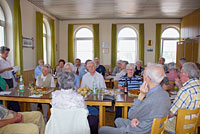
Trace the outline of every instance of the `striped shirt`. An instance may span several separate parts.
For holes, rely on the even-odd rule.
[[[177,114],[178,109],[195,109],[200,107],[200,81],[198,79],[194,78],[192,79],[191,79],[184,83],[182,88],[178,91],[177,95],[172,105],[170,110],[173,114]],[[187,116],[186,118],[188,119],[192,117]]]
[[[127,78],[128,84],[128,90],[133,89],[139,89],[143,82],[142,81],[141,77],[140,77],[137,75],[133,75],[132,77],[128,77],[127,74],[121,77],[120,78],[119,82],[118,83],[119,86],[124,86],[125,81]]]

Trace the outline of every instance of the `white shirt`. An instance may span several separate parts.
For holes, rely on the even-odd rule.
[[[11,67],[11,65],[8,59],[6,59],[6,60],[1,57],[0,58],[0,70],[10,67]],[[12,76],[12,72],[10,69],[9,71],[5,71],[1,73],[0,74],[2,78],[7,79],[12,79],[13,75]]]
[[[55,83],[54,83],[54,77],[51,76],[51,86],[50,87],[55,87]],[[44,76],[42,73],[41,78],[43,79],[44,82],[46,80],[47,76]],[[40,85],[38,84],[38,78],[36,79],[36,86]],[[38,77],[40,77],[38,76]]]
[[[126,69],[122,70],[121,70],[119,74],[118,72],[114,78],[114,81],[119,81],[120,79],[120,77],[124,76],[126,73]]]
[[[83,96],[82,96],[71,89],[66,90],[62,89],[61,90],[57,90],[53,92],[52,93],[52,100],[51,102],[52,108],[65,109],[79,108],[83,108],[87,110],[87,109]]]
[[[93,89],[93,82],[95,79],[96,84],[96,88],[99,89],[103,88],[104,90],[106,87],[105,81],[103,77],[100,73],[99,73],[95,71],[95,74],[93,76],[89,73],[91,72],[88,72],[83,76],[81,84],[81,87],[90,87],[88,88]]]

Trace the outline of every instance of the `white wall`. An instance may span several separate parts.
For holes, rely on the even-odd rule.
[[[175,23],[179,23],[182,21],[179,19],[105,19],[103,20],[73,20],[59,21],[59,58],[61,58],[67,60],[68,58],[68,24],[91,24],[95,23],[96,24],[100,24],[100,28],[99,26],[100,32],[100,56],[101,64],[108,65],[112,64],[111,63],[111,30],[112,24],[123,24],[133,23],[137,24],[140,23],[144,23],[145,39],[145,64],[149,62],[154,62],[155,56],[155,44],[156,24],[159,23],[168,23],[170,24]],[[105,42],[109,44],[109,53],[107,54],[103,54],[102,51],[102,43]],[[147,40],[151,40],[153,41],[153,45],[151,46],[147,46],[146,44]],[[153,52],[149,52],[146,50],[150,48],[153,48]]]

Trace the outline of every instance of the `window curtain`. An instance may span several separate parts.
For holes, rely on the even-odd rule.
[[[139,24],[139,59],[143,61],[143,66],[144,64],[144,24]]]
[[[14,50],[15,60],[15,64],[20,67],[20,72],[16,73],[19,75],[23,74],[23,55],[22,40],[22,28],[21,19],[21,15],[20,0],[15,0],[14,3]]]
[[[74,64],[74,50],[75,52],[74,47],[74,37],[73,24],[68,24],[68,61]]]
[[[157,63],[159,61],[160,55],[161,39],[162,25],[160,24],[156,24],[156,38],[155,51],[155,62]]]
[[[100,51],[99,48],[100,47],[99,44],[99,24],[93,24],[93,33],[94,37],[93,38],[93,45],[94,55],[94,59],[96,57],[100,58],[99,51]]]
[[[39,13],[41,12],[36,12],[36,50],[37,62],[37,64],[39,60],[42,59],[43,59],[43,14]]]
[[[55,24],[53,19],[51,19],[51,66],[53,69],[56,65],[55,58],[55,50],[56,52],[55,45]]]
[[[111,67],[113,70],[116,65],[117,55],[117,24],[112,24],[111,39]]]

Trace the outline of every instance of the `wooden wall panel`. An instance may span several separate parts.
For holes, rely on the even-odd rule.
[[[33,78],[34,74],[34,70],[27,70],[29,71],[24,71],[23,77],[25,86],[28,86],[29,82],[32,81],[33,81],[34,77]]]
[[[198,40],[194,40],[193,45],[193,62],[198,62],[198,53],[199,47]]]

